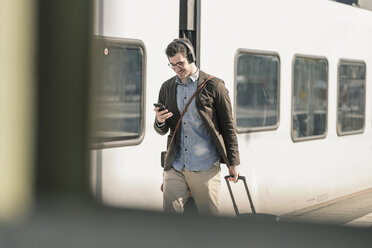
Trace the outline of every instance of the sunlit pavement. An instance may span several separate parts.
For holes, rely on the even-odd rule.
[[[323,224],[330,224],[360,227],[372,227],[372,188],[350,195],[327,202],[305,209],[294,212],[284,216],[282,218],[293,221],[307,222]]]

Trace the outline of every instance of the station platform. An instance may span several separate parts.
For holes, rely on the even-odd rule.
[[[316,248],[371,248],[372,241],[371,228],[354,228],[341,226],[301,223],[289,223],[278,221],[254,221],[244,218],[205,216],[194,214],[177,215],[131,209],[112,208],[97,204],[90,200],[83,201],[79,198],[53,196],[45,198],[39,198],[37,205],[28,218],[18,223],[8,224],[0,222],[0,247],[54,248],[77,247],[82,248],[121,247],[152,248],[173,246],[177,243],[177,248],[204,247],[225,248],[232,245],[240,247],[271,248],[286,248],[291,247]]]
[[[280,217],[288,221],[303,222],[322,224],[340,225],[342,226],[359,227],[372,228],[372,188],[371,188],[349,195],[329,201],[290,213]]]

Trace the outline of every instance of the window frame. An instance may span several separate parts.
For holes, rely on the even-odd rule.
[[[92,149],[101,149],[119,147],[132,146],[139,145],[143,140],[145,135],[146,119],[146,85],[147,73],[146,75],[147,55],[146,48],[144,42],[138,39],[118,38],[114,37],[102,36],[95,36],[93,44],[92,55],[95,66],[99,65],[99,60],[96,56],[94,52],[99,51],[98,49],[104,46],[113,46],[125,48],[137,48],[141,51],[142,57],[142,73],[141,102],[140,102],[142,111],[140,115],[141,121],[140,131],[138,135],[134,138],[124,138],[120,140],[104,141],[97,141],[93,139],[94,134],[91,129],[91,143]],[[95,80],[94,77],[98,74],[92,69],[92,77],[91,81]],[[94,103],[93,98],[91,98],[92,105],[91,108],[91,113],[96,110],[93,108]],[[91,117],[91,123],[93,120]]]
[[[328,57],[322,56],[303,54],[294,54],[294,55],[292,59],[291,88],[291,113],[290,126],[291,138],[293,142],[298,142],[314,140],[325,139],[328,133],[329,105],[329,62],[327,58]],[[293,127],[294,107],[294,96],[293,98],[294,90],[294,80],[295,64],[296,58],[315,59],[325,60],[325,61],[327,65],[326,71],[327,89],[327,100],[326,119],[325,132],[321,135],[316,135],[304,137],[294,137]]]
[[[343,136],[359,134],[365,133],[364,132],[366,128],[366,116],[367,100],[366,96],[367,88],[367,66],[364,60],[350,59],[341,58],[338,60],[337,69],[337,87],[336,118],[336,128],[338,136]],[[365,90],[364,95],[364,114],[363,112],[364,117],[363,128],[359,130],[353,131],[342,132],[339,128],[339,114],[338,116],[339,110],[339,97],[340,77],[340,66],[343,64],[363,64],[365,68],[365,73],[364,86]]]
[[[277,130],[280,124],[280,109],[281,75],[281,61],[279,53],[274,51],[258,50],[240,48],[235,51],[234,66],[234,85],[233,83],[234,91],[234,113],[235,129],[238,134],[245,133],[257,132],[266,131]],[[237,79],[238,59],[239,55],[243,53],[244,54],[249,54],[267,56],[274,56],[278,58],[278,78],[277,99],[277,103],[278,107],[277,116],[278,116],[276,124],[274,125],[262,127],[245,128],[241,127],[239,128],[237,124]]]

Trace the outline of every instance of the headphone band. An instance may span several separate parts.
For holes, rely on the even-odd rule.
[[[196,61],[196,57],[193,49],[186,41],[179,39],[175,39],[174,41],[182,44],[186,47],[188,51],[187,56],[187,58],[189,61],[191,63]]]

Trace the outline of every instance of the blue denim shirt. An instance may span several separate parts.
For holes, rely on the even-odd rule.
[[[219,165],[220,156],[215,145],[212,140],[201,118],[200,117],[195,104],[195,97],[189,106],[187,111],[184,116],[180,128],[181,134],[181,138],[177,154],[172,167],[181,172],[184,166],[187,171],[204,171],[209,169],[215,165]],[[189,100],[197,88],[199,76],[199,69],[197,72],[189,77],[185,83],[181,82],[180,78],[176,77],[177,87],[177,106],[181,114]]]

